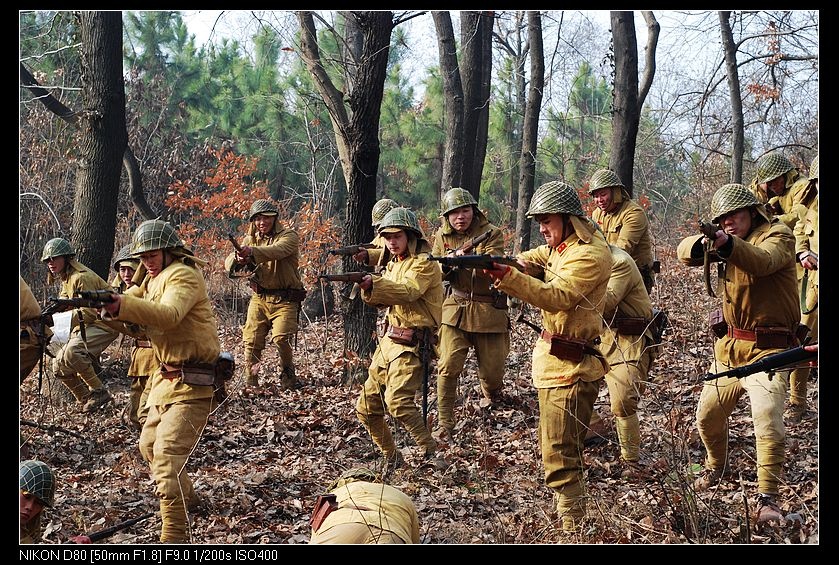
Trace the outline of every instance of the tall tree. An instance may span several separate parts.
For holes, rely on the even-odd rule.
[[[85,110],[78,115],[83,125],[79,150],[80,154],[73,217],[73,240],[79,259],[104,278],[108,276],[114,244],[121,164],[127,145],[127,134],[125,118],[125,93],[122,72],[122,13],[114,11],[80,12],[76,14],[81,33],[80,58],[82,73],[82,98]]]
[[[737,49],[730,24],[731,11],[719,11],[719,18],[726,72],[728,83],[732,122],[731,126],[732,140],[731,171],[731,183],[742,183],[743,173],[743,156],[745,151],[743,111],[737,60]]]
[[[518,202],[516,220],[516,237],[513,251],[517,253],[530,248],[531,221],[525,214],[534,191],[539,119],[543,94],[545,68],[542,35],[541,14],[537,11],[528,11],[528,34],[530,61],[530,82],[524,120],[518,193]]]
[[[300,53],[328,110],[335,134],[341,164],[348,190],[344,243],[349,245],[373,239],[369,220],[376,195],[376,178],[379,156],[379,120],[387,67],[390,38],[395,23],[391,11],[344,12],[344,17],[352,20],[352,29],[357,28],[362,37],[360,53],[343,67],[352,74],[352,91],[341,92],[334,84],[321,59],[313,13],[301,10],[298,14],[301,31]],[[366,356],[372,353],[374,345],[371,339],[375,323],[375,311],[358,300],[352,302],[344,317],[345,346],[347,350]],[[350,269],[350,258],[346,257],[344,267]],[[348,368],[354,373],[361,370],[360,366]],[[354,54],[354,50],[349,48],[348,53]]]
[[[655,53],[660,27],[652,12],[643,12],[648,30],[645,71],[639,87],[637,42],[634,21],[634,11],[611,11],[610,16],[613,39],[615,75],[612,129],[612,138],[610,152],[610,168],[616,172],[631,196],[633,192],[633,178],[634,160],[641,110],[655,74]]]
[[[446,133],[443,166],[443,173],[440,190],[441,195],[453,187],[461,187],[465,146],[464,127],[464,96],[457,56],[457,49],[451,19],[449,12],[435,11],[432,15],[438,38],[438,47],[440,63],[440,70],[443,86],[445,116],[444,120]]]

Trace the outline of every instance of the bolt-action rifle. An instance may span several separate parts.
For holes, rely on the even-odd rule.
[[[457,255],[437,256],[429,255],[427,259],[440,262],[442,265],[454,268],[455,267],[471,269],[492,269],[494,263],[508,265],[516,268],[521,271],[524,271],[524,267],[520,264],[516,258],[505,256],[497,256],[486,254],[478,255]]]
[[[375,249],[377,246],[371,243],[364,244],[359,244],[342,247],[337,248],[328,250],[328,254],[332,255],[347,256],[351,256],[356,254],[364,250]]]
[[[340,282],[353,283],[352,289],[348,294],[342,293],[347,299],[352,300],[356,297],[360,288],[357,284],[361,283],[365,276],[372,273],[360,271],[337,274],[322,274],[318,276],[319,280],[326,281]]]
[[[113,526],[94,532],[73,537],[69,540],[78,544],[87,544],[106,539],[119,532],[131,526],[152,516],[153,516],[153,513],[148,513],[141,516],[121,522]]]
[[[707,239],[704,247],[703,260],[703,273],[706,291],[711,298],[717,298],[712,288],[710,276],[710,254],[713,249],[713,242],[716,238],[719,227],[715,224],[699,220],[699,228],[701,232]]]
[[[243,250],[243,248],[238,242],[232,234],[228,234],[228,239],[232,244],[236,252],[240,254]],[[237,266],[236,270],[243,269],[249,272],[253,272],[256,268],[257,265],[250,260],[243,266]]]
[[[476,247],[491,236],[493,231],[494,230],[490,229],[488,231],[480,235],[476,236],[465,242],[465,243],[455,250],[456,252],[460,252],[464,254],[470,253]]]
[[[724,377],[731,377],[742,378],[760,372],[766,372],[771,373],[775,371],[787,368],[791,368],[800,363],[817,359],[819,352],[806,350],[803,345],[774,354],[769,355],[755,362],[718,373],[707,373],[703,378],[704,381],[712,380]]]

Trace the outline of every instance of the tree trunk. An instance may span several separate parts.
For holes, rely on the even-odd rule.
[[[452,187],[460,187],[464,155],[464,102],[463,89],[457,61],[457,48],[455,43],[450,13],[435,11],[432,15],[438,38],[438,45],[443,92],[445,119],[445,148],[441,183],[440,198]]]
[[[361,50],[356,70],[353,74],[355,88],[344,96],[333,84],[320,59],[312,12],[299,12],[298,17],[301,24],[301,55],[313,77],[331,117],[348,190],[344,244],[349,245],[372,240],[372,228],[369,221],[376,196],[376,180],[380,149],[378,136],[380,113],[387,67],[390,38],[394,26],[392,13],[388,11],[369,11],[365,12],[346,12],[345,16],[353,20],[346,28],[359,30],[362,38]],[[361,357],[369,356],[376,346],[372,337],[375,326],[376,312],[360,300],[353,300],[344,314],[345,348]],[[348,363],[347,374],[354,375],[363,371],[363,363]],[[356,268],[349,257],[344,257],[344,269],[349,270]],[[346,98],[350,111],[343,106]]]
[[[460,69],[464,98],[464,157],[461,187],[469,191],[479,202],[480,194],[480,184],[487,141],[486,137],[489,108],[489,84],[491,72],[491,50],[492,12],[483,12],[461,11],[461,39],[462,61]]]
[[[530,248],[531,220],[525,216],[534,190],[539,118],[544,86],[544,55],[540,12],[536,11],[528,11],[528,37],[530,57],[530,82],[524,118],[516,222],[516,236],[513,253],[517,253]]]
[[[745,149],[744,138],[744,120],[738,68],[737,63],[737,50],[729,20],[731,11],[719,11],[719,17],[726,70],[729,89],[729,94],[731,106],[732,134],[731,174],[730,178],[732,183],[742,183],[743,165],[743,157]]]
[[[637,43],[634,24],[634,13],[630,11],[611,11],[610,15],[615,59],[615,76],[612,125],[612,134],[610,152],[610,167],[621,179],[631,197],[633,193],[633,173],[634,159],[640,116],[638,104],[638,66]]]
[[[125,117],[125,97],[122,61],[122,12],[80,12],[76,14],[81,34],[80,56],[82,72],[82,96],[84,110],[78,114],[81,133],[78,173],[73,216],[73,241],[79,259],[107,281],[114,244],[121,164],[128,140]]]

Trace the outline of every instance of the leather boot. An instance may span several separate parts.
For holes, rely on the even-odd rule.
[[[90,396],[83,408],[83,412],[92,412],[103,406],[114,399],[107,388],[101,388],[92,391]]]
[[[281,390],[289,390],[293,389],[298,388],[298,383],[295,370],[293,366],[284,368],[280,376],[280,382]]]

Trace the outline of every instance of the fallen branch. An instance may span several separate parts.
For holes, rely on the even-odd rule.
[[[54,425],[50,424],[49,425],[41,424],[30,420],[20,419],[20,424],[41,429],[47,431],[55,431],[62,432],[77,438],[87,441],[89,438],[71,430]]]

